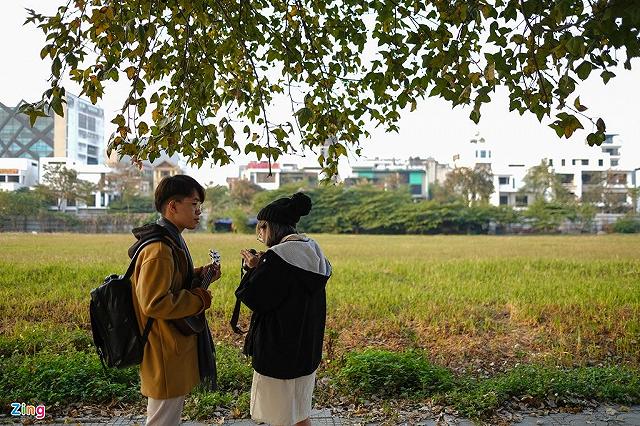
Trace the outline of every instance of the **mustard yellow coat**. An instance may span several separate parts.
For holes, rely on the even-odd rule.
[[[157,399],[168,399],[188,394],[200,381],[199,376],[196,335],[184,336],[169,320],[191,316],[204,310],[204,301],[201,297],[187,290],[184,282],[188,272],[188,262],[184,251],[173,244],[177,259],[174,263],[171,247],[161,242],[154,242],[143,248],[138,258],[132,278],[133,303],[141,333],[149,317],[154,318],[140,367],[141,393],[145,396]]]

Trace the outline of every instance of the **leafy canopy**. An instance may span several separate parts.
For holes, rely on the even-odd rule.
[[[640,56],[640,4],[635,0],[333,0],[265,0],[230,2],[223,0],[71,0],[53,16],[44,16],[31,10],[27,22],[36,24],[47,36],[40,56],[52,58],[51,85],[39,102],[23,106],[33,121],[50,108],[62,115],[65,90],[60,81],[67,72],[82,88],[82,93],[96,103],[104,94],[106,82],[126,77],[131,90],[113,121],[118,126],[108,148],[137,159],[156,159],[161,151],[181,153],[198,166],[207,158],[223,166],[241,151],[274,160],[282,153],[294,150],[294,142],[312,150],[330,142],[318,159],[328,177],[337,171],[337,160],[351,149],[360,154],[360,141],[368,135],[368,124],[395,131],[403,108],[415,109],[418,99],[433,96],[444,98],[453,105],[471,105],[470,119],[479,122],[482,104],[489,102],[497,85],[508,89],[511,111],[533,113],[541,121],[545,119],[560,137],[569,137],[587,121],[592,121],[595,131],[587,136],[589,144],[601,144],[606,130],[604,119],[586,116],[586,108],[574,94],[578,82],[597,72],[605,83],[616,76],[611,70],[621,63],[630,70],[633,58]],[[291,104],[290,120],[275,120],[272,106],[284,98]]]

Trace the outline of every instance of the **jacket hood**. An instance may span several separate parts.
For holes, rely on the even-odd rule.
[[[318,244],[312,239],[302,235],[293,235],[285,237],[281,243],[274,246],[269,249],[289,264],[306,271],[322,276],[325,283],[332,273],[332,268],[330,262],[324,255]]]
[[[143,242],[153,238],[163,238],[168,243],[175,247],[177,247],[170,234],[165,228],[155,223],[149,223],[133,229],[132,232],[137,240],[128,250],[129,257],[132,258],[138,248]]]

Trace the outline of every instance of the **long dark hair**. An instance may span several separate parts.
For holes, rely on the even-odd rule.
[[[292,234],[297,234],[297,231],[295,227],[291,225],[268,221],[260,220],[256,226],[256,234],[259,234],[260,229],[267,228],[269,231],[267,240],[264,242],[267,247],[271,247],[280,243],[285,236]]]

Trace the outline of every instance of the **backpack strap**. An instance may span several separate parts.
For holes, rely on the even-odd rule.
[[[141,244],[136,250],[136,251],[132,258],[128,268],[123,278],[130,278],[133,273],[137,259],[139,255],[143,248],[150,244],[154,242],[162,241],[164,239],[161,237],[154,237],[144,241]]]

